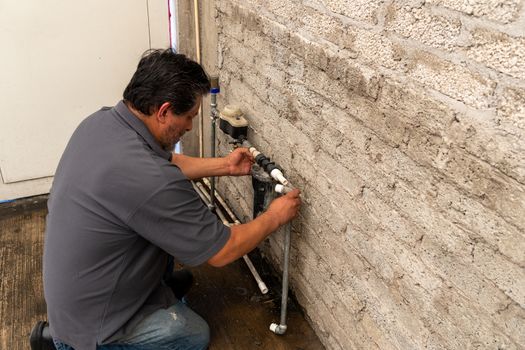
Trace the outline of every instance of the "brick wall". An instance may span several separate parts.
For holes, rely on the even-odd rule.
[[[429,0],[425,1],[331,0],[221,0],[216,2],[216,22],[218,30],[218,67],[223,88],[220,102],[241,104],[251,124],[251,141],[285,169],[290,180],[302,190],[304,204],[294,226],[290,285],[327,349],[524,349],[525,343],[525,0]],[[247,178],[239,181],[219,181],[219,188],[226,193],[237,212],[248,218],[251,212],[251,183]],[[262,245],[263,253],[280,268],[282,233],[277,233]],[[218,148],[224,154],[230,147],[222,137]]]

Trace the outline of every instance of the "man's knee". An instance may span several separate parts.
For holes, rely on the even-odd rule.
[[[191,342],[195,350],[207,349],[210,342],[210,330],[208,325],[205,321],[203,326],[201,327],[199,332],[193,335],[192,338]]]
[[[175,322],[170,323],[172,328],[169,332],[173,337],[174,342],[184,343],[188,349],[193,349],[198,350],[203,349],[207,349],[210,341],[210,329],[206,321],[192,310],[186,306],[178,307],[177,310],[171,314]]]
[[[210,330],[209,326],[205,320],[195,313],[191,312],[186,320],[186,325],[185,329],[186,337],[185,337],[189,346],[188,348],[198,350],[203,349],[207,349],[210,341]]]

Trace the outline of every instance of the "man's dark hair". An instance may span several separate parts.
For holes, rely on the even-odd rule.
[[[147,115],[151,114],[165,102],[170,102],[172,112],[176,114],[182,114],[188,111],[194,106],[199,95],[206,95],[210,89],[210,82],[206,73],[201,66],[184,55],[175,53],[172,49],[158,49],[156,50],[149,50],[144,53],[132,78],[125,90],[123,96],[124,100],[130,103],[134,108]]]

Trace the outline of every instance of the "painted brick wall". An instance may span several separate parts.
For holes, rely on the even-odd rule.
[[[525,349],[525,2],[521,0],[430,0],[424,1],[334,0],[221,0],[216,3],[218,34],[218,66],[223,88],[220,104],[235,103],[243,106],[251,125],[251,141],[285,169],[292,182],[302,189],[304,205],[294,225],[291,273],[291,287],[327,349]],[[237,212],[248,218],[251,212],[251,183],[247,180],[219,182],[219,188],[226,192]],[[275,234],[261,246],[265,255],[280,269],[282,233]],[[223,137],[218,148],[224,154],[230,147]]]

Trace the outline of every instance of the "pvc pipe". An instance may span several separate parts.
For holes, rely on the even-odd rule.
[[[285,186],[289,185],[289,181],[285,178],[283,173],[278,169],[274,169],[270,172],[270,176],[275,180]],[[254,158],[261,154],[248,140],[243,140],[242,145],[244,147],[248,148],[250,152]]]
[[[232,224],[224,215],[221,209],[217,206],[215,211],[224,224],[229,227],[240,224],[240,222],[223,200],[217,192],[216,196],[219,201],[232,220],[236,221]],[[268,294],[268,289],[265,283],[260,276],[255,268],[248,255],[244,255],[243,259],[248,267],[254,278],[262,294]],[[206,190],[202,184],[198,182],[194,182],[194,186],[204,202],[209,208],[210,201],[210,197]]]
[[[266,294],[268,293],[268,289],[266,285],[258,273],[250,259],[247,255],[244,255],[243,258],[250,271],[254,277],[260,290],[262,294]]]
[[[280,324],[272,323],[270,326],[270,330],[275,333],[281,335],[285,333],[287,329],[286,321],[287,313],[288,290],[289,288],[289,256],[291,240],[291,223],[289,222],[285,228],[285,237],[283,257],[283,265],[282,292],[281,309]]]
[[[285,186],[289,184],[289,182],[284,176],[282,172],[278,169],[275,169],[271,171],[270,174],[275,180],[279,182],[283,185],[285,185]]]
[[[275,187],[275,192],[282,194],[286,194],[292,191],[293,189],[294,188],[290,186],[286,186],[281,184],[276,184]]]

